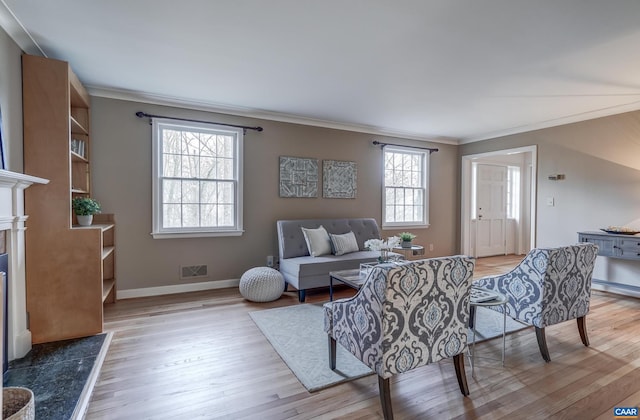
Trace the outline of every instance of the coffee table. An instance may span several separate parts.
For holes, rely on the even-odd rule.
[[[330,301],[333,301],[333,282],[338,281],[344,284],[357,290],[359,290],[362,286],[366,280],[366,276],[362,275],[360,269],[359,268],[355,269],[349,269],[345,270],[333,271],[329,272],[330,282],[329,288],[330,296]]]

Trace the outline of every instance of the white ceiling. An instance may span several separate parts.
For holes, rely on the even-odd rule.
[[[93,95],[150,101],[273,119],[429,140],[461,143],[640,109],[640,0],[277,0],[54,0],[0,0],[0,23],[25,51],[68,61]]]

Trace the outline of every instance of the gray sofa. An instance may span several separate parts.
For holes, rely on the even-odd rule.
[[[279,258],[280,270],[286,282],[285,289],[290,285],[297,288],[300,302],[304,302],[306,289],[329,286],[329,272],[333,271],[357,268],[361,262],[373,262],[380,256],[380,251],[368,251],[364,249],[364,242],[370,239],[380,239],[380,231],[376,220],[372,218],[351,218],[349,219],[317,219],[283,220],[277,221],[277,233],[279,248]],[[350,231],[354,232],[358,245],[359,251],[338,256],[333,254],[314,257],[310,255],[301,227],[318,228],[321,224],[329,233],[342,234]]]

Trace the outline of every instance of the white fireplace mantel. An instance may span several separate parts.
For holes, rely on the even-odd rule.
[[[42,178],[37,177],[26,174],[14,172],[6,170],[0,169],[0,181],[15,182],[24,182],[30,185],[34,183],[47,184],[49,180]]]
[[[25,264],[25,222],[27,218],[24,209],[24,190],[34,184],[47,184],[50,180],[0,169],[0,231],[8,231],[7,250],[9,255],[8,328],[8,359],[11,360],[22,357],[31,349],[31,334],[27,327]]]

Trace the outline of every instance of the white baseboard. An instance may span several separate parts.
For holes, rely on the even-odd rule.
[[[194,283],[175,285],[154,287],[134,289],[117,290],[117,299],[126,299],[165,295],[181,293],[209,290],[225,288],[238,287],[240,280],[238,279],[231,279],[227,280],[211,281]]]

